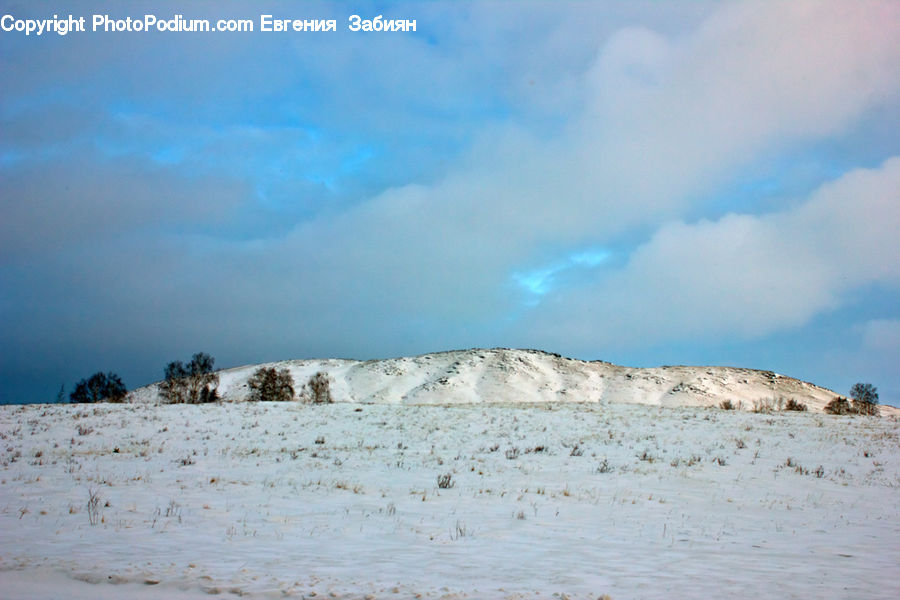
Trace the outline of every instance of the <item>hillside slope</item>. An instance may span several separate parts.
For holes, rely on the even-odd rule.
[[[493,349],[471,349],[380,360],[360,361],[335,359],[313,360],[293,360],[239,367],[220,371],[219,391],[225,401],[243,401],[249,393],[247,382],[257,368],[264,366],[289,369],[298,391],[313,373],[324,371],[331,377],[334,400],[340,402],[425,405],[430,404],[551,402],[589,402],[639,404],[665,406],[717,406],[726,399],[748,410],[757,402],[767,399],[790,398],[807,405],[810,411],[819,411],[838,394],[825,388],[768,371],[729,367],[668,366],[651,368],[630,368],[599,361],[583,361],[535,350]],[[132,391],[131,400],[135,402],[159,401],[158,383]]]

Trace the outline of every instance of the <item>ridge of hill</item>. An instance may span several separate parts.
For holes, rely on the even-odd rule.
[[[838,394],[828,389],[774,372],[734,367],[697,366],[625,367],[602,361],[585,361],[537,350],[495,348],[446,351],[415,356],[372,360],[324,359],[290,360],[219,370],[219,391],[224,401],[243,401],[249,396],[248,380],[259,367],[286,369],[291,373],[297,391],[315,372],[324,371],[331,379],[331,390],[335,402],[426,405],[431,404],[585,402],[639,404],[665,406],[717,406],[727,400],[746,410],[752,409],[755,402],[792,399],[819,413]],[[159,401],[159,384],[155,383],[133,391],[130,395],[132,402]]]

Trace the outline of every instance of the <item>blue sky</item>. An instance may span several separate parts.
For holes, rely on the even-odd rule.
[[[872,382],[886,403],[900,404],[900,90],[900,6],[895,2],[492,2],[338,3],[292,2],[0,2],[0,13],[24,19],[64,14],[228,19],[260,17],[338,19],[336,33],[93,33],[35,36],[0,31],[0,396],[3,401],[45,401],[97,370],[118,372],[130,388],[160,379],[166,362],[206,350],[223,366],[310,357],[374,358],[480,346],[528,347],[631,365],[722,364],[774,370],[846,392],[857,381]],[[346,27],[350,14],[417,20],[417,32],[352,33]]]

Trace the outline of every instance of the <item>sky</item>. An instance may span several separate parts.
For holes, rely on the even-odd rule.
[[[847,393],[854,382],[874,383],[884,403],[900,405],[900,48],[900,3],[892,1],[606,2],[41,2],[0,0],[0,13],[14,20],[85,16],[88,30],[63,36],[0,30],[0,401],[47,402],[98,370],[116,372],[130,389],[159,380],[167,363],[207,351],[221,368],[295,358],[380,358],[472,347],[522,347],[633,366],[728,365],[771,370]],[[92,32],[92,16],[254,20],[256,32]],[[335,32],[258,32],[264,13],[278,18],[336,19]],[[350,32],[350,16],[416,20],[416,31]]]

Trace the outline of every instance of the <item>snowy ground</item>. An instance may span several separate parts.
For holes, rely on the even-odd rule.
[[[272,598],[600,598],[768,597],[773,598],[900,598],[900,428],[895,418],[835,417],[811,413],[758,414],[714,409],[595,404],[411,406],[341,404],[327,405],[229,403],[203,406],[112,405],[0,407],[0,598],[199,598],[214,594]],[[452,488],[440,489],[437,477],[448,474]],[[100,499],[94,512],[87,507],[92,491]]]

